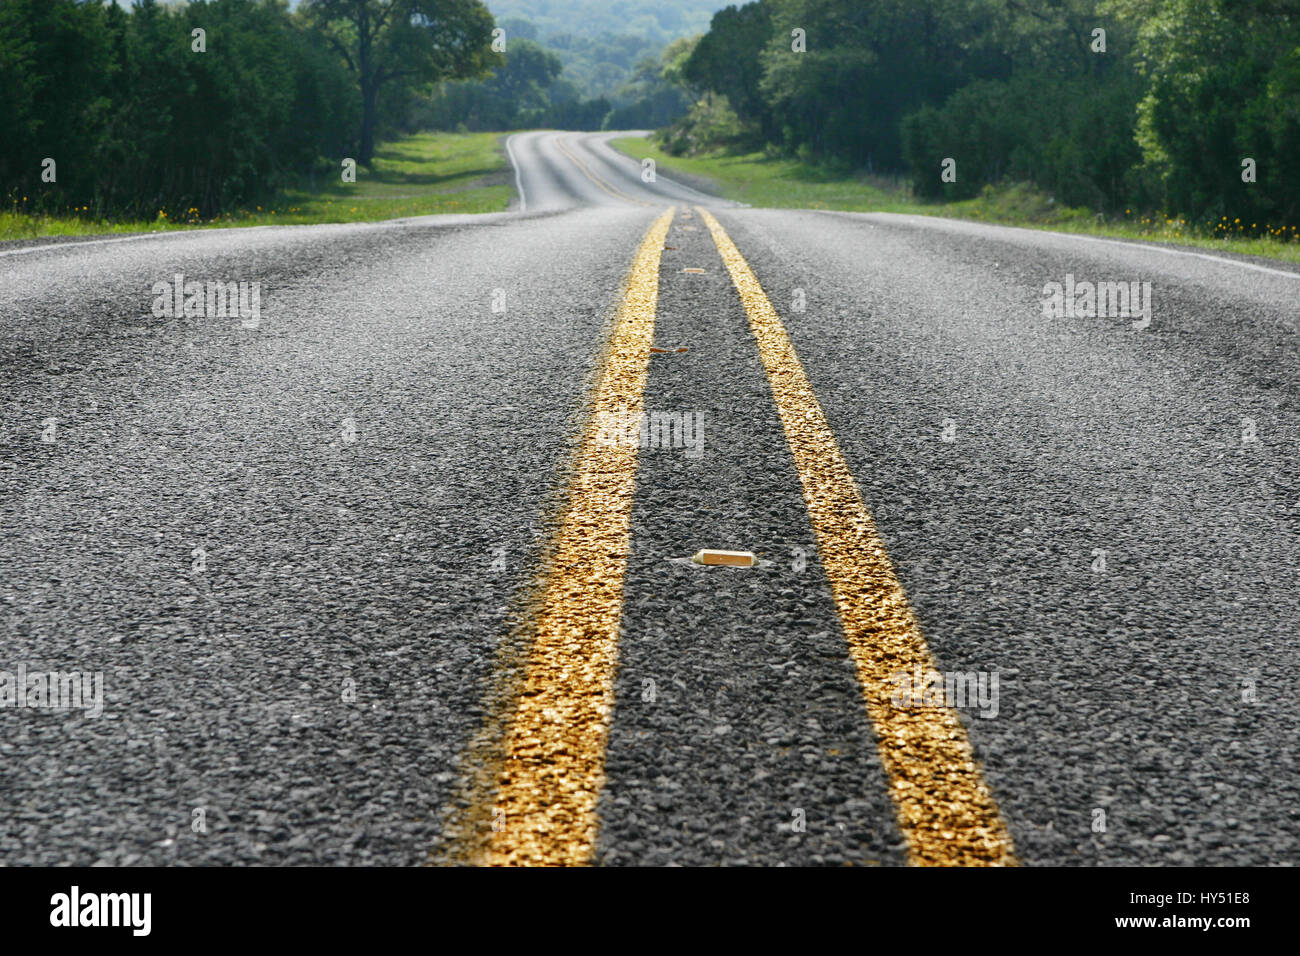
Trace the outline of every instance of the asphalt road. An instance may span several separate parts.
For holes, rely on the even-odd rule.
[[[696,205],[711,210],[753,270],[785,327],[941,672],[998,676],[995,707],[954,706],[1023,865],[1289,864],[1300,855],[1299,679],[1300,675],[1300,271],[1285,264],[922,217],[749,209],[706,196],[612,153],[603,135],[527,133],[509,141],[522,195],[511,213],[356,225],[235,229],[0,248],[0,671],[102,673],[103,712],[0,705],[0,864],[418,864],[456,859],[448,822],[465,813],[477,757],[555,528],[632,259],[655,218],[677,206],[661,255],[654,338],[643,407],[698,415],[704,448],[643,448],[638,461],[594,862],[614,865],[905,864],[909,849],[778,411],[741,299]],[[188,280],[260,283],[260,320],[155,314],[155,284]],[[1151,319],[1043,316],[1045,284],[1149,281]],[[755,568],[702,568],[685,560],[702,547],[754,551]]]

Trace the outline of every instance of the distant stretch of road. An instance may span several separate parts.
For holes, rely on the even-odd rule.
[[[607,135],[537,131],[507,140],[519,196],[508,213],[0,245],[0,844],[2,864],[1268,865],[1300,856],[1299,700],[1293,686],[1300,671],[1300,269],[1247,257],[916,216],[748,208],[701,193],[610,149]],[[700,566],[689,559],[703,548],[754,553],[754,567]]]
[[[508,152],[516,174],[517,208],[524,211],[566,210],[584,206],[596,206],[661,208],[667,203],[691,204],[704,202],[712,207],[730,207],[735,205],[661,176],[652,167],[648,171],[634,160],[613,150],[608,144],[609,140],[628,133],[580,134],[557,134],[551,130],[516,134],[508,139]]]

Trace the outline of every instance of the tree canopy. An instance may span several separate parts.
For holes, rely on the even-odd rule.
[[[759,0],[719,11],[682,71],[685,81],[707,95],[664,138],[670,146],[693,149],[758,145],[811,158],[875,170],[907,172],[918,194],[964,199],[991,182],[1032,182],[1067,203],[1104,209],[1138,205],[1184,216],[1243,219],[1255,228],[1300,219],[1300,177],[1295,176],[1300,138],[1300,0]],[[961,172],[952,182],[939,176],[944,159],[955,159]]]
[[[359,89],[362,115],[357,160],[368,165],[373,158],[380,94],[386,85],[397,83],[407,85],[480,76],[502,61],[491,48],[494,19],[480,0],[305,0],[302,11],[308,22],[318,28],[355,77]]]

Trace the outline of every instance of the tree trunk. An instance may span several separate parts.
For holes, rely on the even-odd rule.
[[[362,96],[362,125],[357,162],[369,168],[373,160],[378,88],[377,75],[371,65],[371,44],[372,38],[367,4],[358,4],[359,16],[357,23],[358,35],[358,54],[357,59],[358,79]]]
[[[362,106],[363,110],[360,141],[357,159],[359,164],[370,167],[373,159],[375,130],[377,119],[377,102],[378,86],[372,82],[362,81]]]

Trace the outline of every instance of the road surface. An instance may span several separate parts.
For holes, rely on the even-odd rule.
[[[1297,676],[1300,672],[1300,270],[1263,260],[922,217],[751,209],[697,193],[610,151],[606,135],[539,132],[509,140],[521,195],[510,213],[365,224],[218,230],[0,248],[0,659],[0,862],[7,864],[369,864],[590,862],[609,865],[1284,864],[1300,855]],[[188,282],[258,283],[259,320],[164,308],[178,273]],[[1150,315],[1044,314],[1051,284],[1132,283]],[[82,706],[51,707],[18,676],[84,676]],[[753,552],[756,567],[702,567],[688,560],[702,548]],[[636,444],[640,412],[650,415],[654,441]]]

